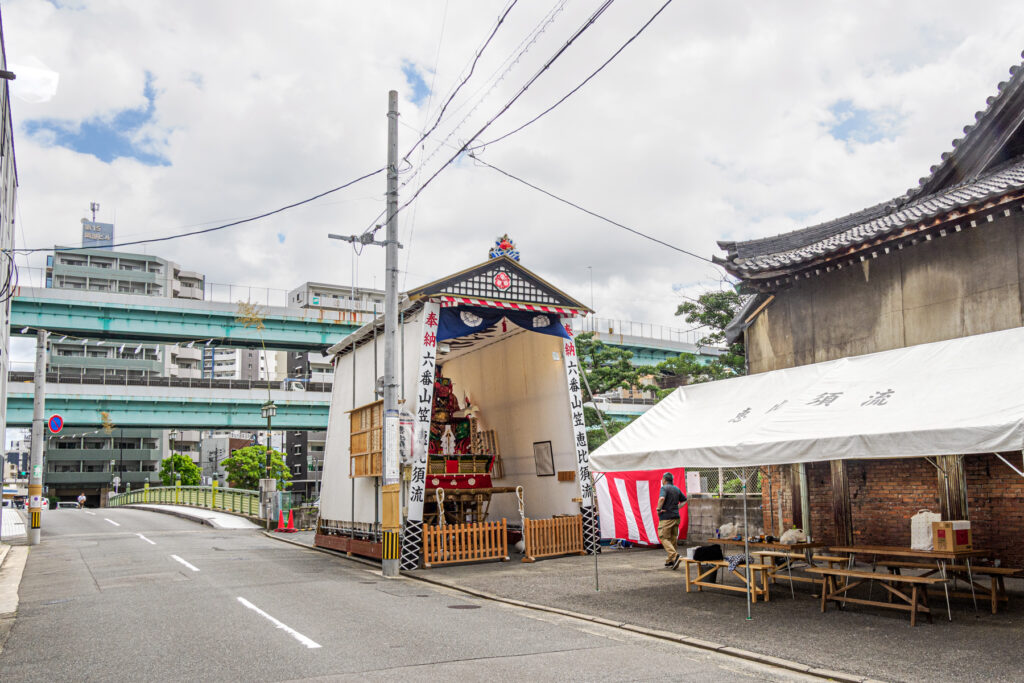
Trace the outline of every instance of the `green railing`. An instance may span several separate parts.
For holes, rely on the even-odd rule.
[[[198,507],[258,517],[260,510],[259,491],[213,486],[188,486],[146,487],[110,497],[110,507],[142,503],[180,505]],[[283,509],[290,509],[291,493],[283,493],[285,505]]]

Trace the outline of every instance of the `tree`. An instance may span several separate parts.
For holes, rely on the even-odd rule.
[[[726,344],[726,336],[725,329],[742,306],[740,295],[732,289],[706,292],[698,297],[696,301],[685,301],[678,306],[676,315],[685,317],[687,323],[700,325],[708,329],[709,333],[699,340],[699,344],[709,346],[721,346]],[[681,357],[691,354],[682,354],[679,359],[669,359],[658,366],[665,374],[679,374],[688,373],[689,383],[705,382],[745,374],[745,350],[742,341],[727,346],[727,351],[706,365],[694,368],[695,356],[692,361]]]
[[[586,406],[584,408],[585,418],[585,422],[587,426],[587,438],[589,451],[592,452],[605,443],[608,439],[612,437],[637,418],[631,418],[625,421],[613,420],[605,420],[605,427],[601,428],[597,409]],[[607,429],[607,437],[604,430]]]
[[[175,485],[174,477],[180,478],[182,485],[189,486],[199,485],[201,481],[201,469],[187,456],[176,452],[162,461],[159,476],[165,486]]]
[[[222,460],[228,479],[232,487],[253,490],[258,489],[260,479],[266,477],[266,446],[262,445],[245,447],[231,452],[231,457]],[[284,454],[275,450],[271,450],[271,469],[270,476],[277,480],[278,489],[281,490],[290,485],[287,480],[291,479],[291,473],[284,460]]]
[[[609,346],[594,338],[593,332],[579,334],[575,339],[576,353],[591,389],[596,396],[617,388],[650,388],[641,384],[641,370],[630,363],[634,353],[621,348]],[[592,398],[585,385],[581,387],[584,401],[590,401]]]

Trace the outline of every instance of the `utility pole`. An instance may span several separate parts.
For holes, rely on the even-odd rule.
[[[391,90],[388,99],[387,200],[385,305],[384,316],[384,412],[385,418],[383,484],[382,490],[384,507],[384,524],[385,534],[393,533],[396,548],[400,526],[400,488],[398,454],[399,418],[395,369],[396,339],[398,320],[398,241],[397,221],[398,199],[398,96],[397,91]],[[386,552],[382,567],[383,576],[397,577],[399,573],[399,557],[390,558]]]
[[[382,574],[386,577],[397,577],[399,573],[401,514],[401,486],[399,472],[399,414],[397,396],[398,385],[395,374],[395,360],[398,319],[398,250],[402,246],[398,243],[397,224],[398,199],[398,94],[393,89],[388,95],[388,139],[387,156],[386,237],[384,242],[374,240],[372,232],[348,236],[329,234],[330,238],[354,243],[379,245],[386,248],[384,328],[385,357],[384,368],[384,404],[383,457],[381,497],[383,544]]]
[[[46,348],[48,331],[38,329],[35,365],[35,376],[31,452],[28,490],[29,498],[30,528],[28,534],[28,545],[36,545],[40,544],[42,501],[42,470],[44,431],[45,392],[46,370]]]

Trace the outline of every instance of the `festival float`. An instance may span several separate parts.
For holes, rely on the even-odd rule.
[[[496,241],[487,261],[408,292],[401,300],[397,339],[400,418],[397,422],[401,483],[382,486],[384,418],[380,376],[384,364],[383,317],[362,327],[329,349],[335,370],[315,545],[375,558],[400,554],[402,570],[459,562],[509,558],[509,542],[523,538],[525,561],[548,556],[596,551],[598,535],[582,401],[580,368],[573,339],[573,319],[592,311],[522,266],[514,243],[506,234]]]

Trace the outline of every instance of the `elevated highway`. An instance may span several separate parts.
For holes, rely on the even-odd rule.
[[[113,339],[129,342],[166,343],[170,344],[212,340],[219,346],[300,351],[321,350],[336,343],[372,317],[364,312],[263,306],[255,307],[262,319],[262,330],[238,320],[245,312],[239,304],[63,289],[20,287],[12,301],[10,321],[12,334],[18,335],[23,328],[48,330],[58,338],[63,335],[99,340]]]
[[[261,417],[261,407],[268,398],[267,384],[226,380],[196,380],[156,377],[144,384],[74,384],[46,381],[46,415],[60,414],[68,427],[97,427],[102,425],[102,412],[109,412],[113,421],[120,427],[257,430],[266,428],[266,419]],[[272,424],[275,429],[320,431],[326,429],[330,404],[330,385],[309,383],[303,391],[269,388],[269,395],[278,408]],[[7,427],[30,427],[32,418],[34,385],[32,373],[11,373],[8,387]],[[52,373],[47,380],[56,380]]]

